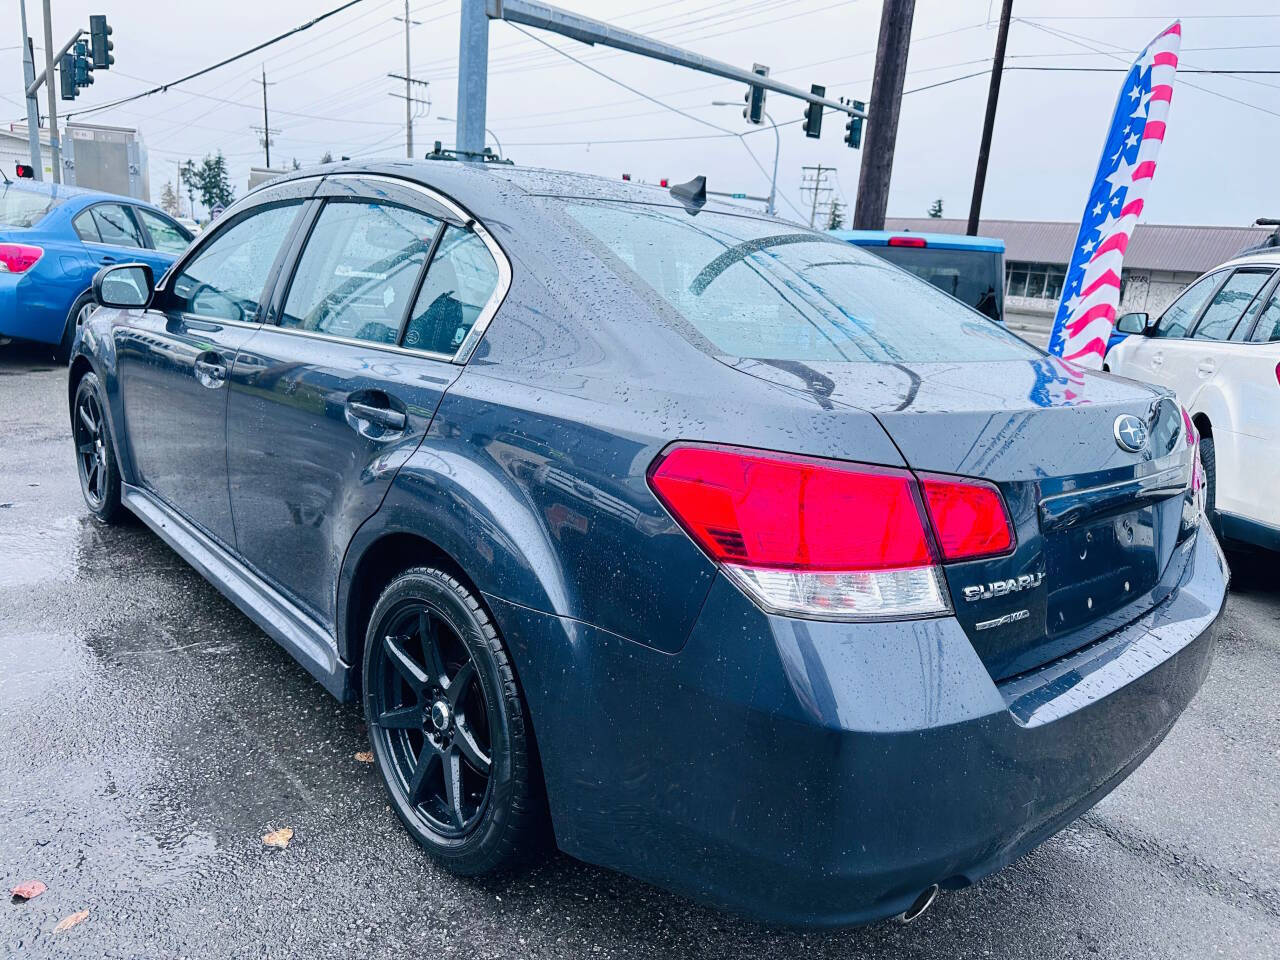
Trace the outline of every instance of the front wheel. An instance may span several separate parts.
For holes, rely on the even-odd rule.
[[[74,439],[78,471],[83,497],[90,511],[101,522],[110,524],[119,522],[125,511],[120,499],[121,487],[120,473],[115,459],[104,391],[96,375],[89,371],[82,377],[77,385],[72,411]]]
[[[510,865],[541,847],[544,817],[526,712],[505,647],[485,609],[471,591],[446,572],[430,567],[406,571],[387,587],[374,608],[366,637],[363,673],[365,712],[375,759],[397,814],[419,843],[452,872],[478,876]]]

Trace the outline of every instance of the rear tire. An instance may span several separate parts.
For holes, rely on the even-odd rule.
[[[547,834],[545,804],[536,767],[528,717],[505,646],[488,614],[475,595],[449,573],[435,568],[414,568],[401,575],[384,590],[369,619],[363,662],[364,707],[374,757],[395,812],[422,847],[454,874],[476,876],[509,867],[541,851]]]
[[[93,296],[92,291],[85,291],[73,302],[64,325],[64,329],[60,342],[55,349],[55,358],[62,363],[68,363],[78,331],[96,307]]]
[[[72,411],[72,425],[78,473],[85,502],[91,513],[103,524],[120,523],[126,512],[120,500],[121,487],[120,472],[116,462],[105,394],[94,372],[86,372],[77,385]]]
[[[1200,439],[1200,457],[1205,476],[1206,491],[1205,502],[1205,515],[1216,535],[1221,538],[1222,534],[1220,521],[1216,509],[1216,453],[1213,436],[1205,436]]]

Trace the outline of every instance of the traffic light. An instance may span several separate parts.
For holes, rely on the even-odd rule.
[[[84,41],[78,41],[74,48],[74,75],[76,88],[82,88],[91,85],[94,81],[93,73],[94,67],[89,58],[89,51],[88,44]]]
[[[17,163],[15,169],[17,177],[25,179],[34,179],[35,175],[34,168],[28,164]]]
[[[864,118],[852,115],[846,124],[846,133],[845,140],[846,144],[853,148],[860,148]],[[865,111],[866,105],[861,101],[854,100],[851,105],[856,109]]]
[[[807,137],[814,138],[820,137],[824,107],[818,103],[809,103],[805,110],[803,127]],[[811,93],[820,97],[825,96],[825,85],[811,84]]]
[[[762,124],[766,91],[764,87],[750,84],[748,91],[744,96],[747,105],[743,111],[743,116],[750,124]],[[758,63],[753,65],[753,73],[762,76],[768,76],[769,68]]]
[[[109,69],[115,59],[111,52],[113,44],[109,38],[112,33],[112,28],[108,25],[106,15],[90,15],[90,32],[93,67],[99,69]]]
[[[70,53],[62,55],[60,62],[59,70],[61,89],[61,100],[74,100],[78,92],[75,74],[75,57]]]

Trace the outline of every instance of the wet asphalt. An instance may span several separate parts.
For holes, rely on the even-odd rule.
[[[49,891],[27,904],[0,898],[0,957],[581,957],[672,958],[1019,957],[1280,957],[1280,556],[1231,554],[1235,578],[1210,677],[1198,698],[1144,766],[1093,811],[1014,865],[970,889],[944,895],[923,919],[831,933],[782,932],[708,910],[640,882],[560,856],[518,875],[482,882],[451,878],[417,849],[389,810],[373,768],[354,758],[368,746],[357,707],[337,703],[279,648],[140,523],[108,529],[91,521],[80,500],[66,412],[65,372],[38,351],[0,347],[0,889],[38,878]],[[266,849],[261,836],[283,826],[296,831],[287,850]],[[89,918],[59,933],[58,921],[83,909]]]

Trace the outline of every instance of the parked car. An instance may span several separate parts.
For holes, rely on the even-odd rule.
[[[1121,782],[1160,741],[1204,680],[1228,575],[1193,482],[1194,434],[1168,393],[1062,364],[911,275],[829,235],[706,200],[704,180],[666,190],[576,175],[439,161],[336,165],[275,180],[229,208],[157,284],[147,265],[106,268],[94,280],[101,308],[84,327],[70,368],[69,401],[84,500],[102,522],[135,513],[341,698],[360,699],[390,804],[419,843],[454,872],[475,875],[514,863],[551,838],[564,852],[772,922],[831,926],[923,911],[940,889],[970,884],[1043,841]]]
[[[1227,538],[1280,551],[1280,406],[1280,248],[1273,248],[1231,260],[1196,280],[1154,321],[1144,313],[1125,314],[1115,324],[1131,336],[1107,354],[1107,369],[1123,376],[1172,388],[1189,411],[1201,436],[1200,447],[1207,479],[1207,512],[1216,529]]]
[[[1004,260],[1005,244],[1002,239],[938,233],[900,232],[864,230],[832,230],[833,236],[862,248],[918,276],[998,322],[1004,322],[1004,297],[1005,283]]]
[[[90,288],[93,275],[103,265],[122,262],[146,262],[158,277],[191,240],[192,234],[159,209],[131,198],[45,182],[25,180],[0,184],[0,336],[54,345],[65,360],[77,329],[96,306]]]

